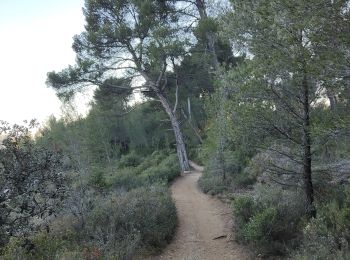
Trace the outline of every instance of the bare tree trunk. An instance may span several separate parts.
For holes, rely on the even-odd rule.
[[[345,85],[345,95],[347,99],[348,104],[350,101],[350,66],[347,66],[345,70],[345,77],[344,75],[345,82],[344,87]],[[346,55],[349,60],[350,60],[350,50]]]
[[[309,87],[306,75],[305,67],[304,69],[304,75],[302,84],[303,98],[303,138],[302,142],[303,152],[303,172],[304,188],[306,196],[307,212],[308,217],[316,217],[316,209],[314,205],[314,192],[312,180],[312,166],[311,147],[310,124],[310,112],[309,91]]]
[[[159,99],[170,119],[173,131],[175,136],[177,153],[181,169],[182,172],[189,171],[190,169],[187,153],[184,141],[183,142],[183,137],[177,117],[175,113],[171,108],[169,102],[165,97],[166,96],[162,95],[158,90],[157,95]]]
[[[162,93],[160,85],[160,81],[165,78],[165,86],[167,82],[165,75],[166,69],[166,62],[164,62],[164,66],[162,71],[158,78],[158,79],[155,83],[140,67],[141,74],[150,85],[152,89],[159,99],[165,111],[168,115],[171,122],[172,127],[174,134],[176,142],[177,155],[179,160],[180,167],[182,172],[190,171],[190,167],[188,158],[186,148],[181,130],[179,122],[177,118],[176,113],[177,101],[176,101],[174,109],[171,108],[169,102],[166,97]],[[176,92],[176,99],[178,98]]]
[[[195,127],[192,123],[192,121],[189,115],[188,117],[185,112],[182,110],[181,109],[182,114],[184,117],[188,122],[192,130],[193,130],[197,137],[201,145],[202,143],[203,145],[203,140],[197,127]]]
[[[327,89],[326,92],[326,94],[328,98],[330,103],[330,107],[333,112],[335,112],[337,109],[337,101],[336,97],[333,92],[332,90]]]

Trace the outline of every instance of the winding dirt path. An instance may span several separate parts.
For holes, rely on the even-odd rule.
[[[251,259],[246,251],[239,245],[233,241],[232,228],[232,220],[229,208],[223,203],[217,199],[206,195],[201,192],[198,187],[197,182],[202,173],[198,170],[202,170],[199,166],[193,165],[197,171],[186,174],[175,181],[171,187],[172,195],[175,201],[177,209],[179,221],[179,225],[173,241],[160,256],[150,258],[153,260],[162,260],[166,259],[179,260],[202,260]]]

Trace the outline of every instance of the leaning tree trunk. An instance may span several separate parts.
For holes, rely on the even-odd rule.
[[[189,171],[190,169],[189,162],[185,145],[179,123],[176,115],[174,111],[172,110],[168,101],[163,94],[157,92],[157,96],[169,117],[171,122],[172,127],[175,136],[177,153],[180,165],[181,170],[182,172]]]

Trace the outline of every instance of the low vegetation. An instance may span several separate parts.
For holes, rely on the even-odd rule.
[[[257,255],[265,257],[277,256],[281,258],[302,259],[347,259],[350,254],[349,248],[350,234],[350,220],[349,216],[350,208],[350,185],[347,180],[339,184],[339,180],[344,180],[337,172],[344,172],[338,166],[336,173],[331,167],[326,167],[328,174],[324,170],[315,173],[316,204],[317,216],[309,221],[307,217],[303,189],[298,185],[299,179],[279,177],[268,171],[272,157],[260,154],[253,157],[247,167],[240,171],[227,171],[225,181],[220,172],[207,170],[198,183],[205,193],[225,195],[232,200],[232,210],[235,221],[235,237],[238,242],[250,246]]]
[[[170,197],[166,187],[159,185],[154,185],[146,188],[138,188],[124,194],[111,193],[102,197],[93,198],[93,202],[89,205],[90,209],[84,217],[83,223],[71,214],[61,216],[52,223],[50,232],[43,231],[26,239],[18,238],[13,238],[6,247],[2,249],[2,259],[60,259],[64,258],[75,259],[96,259],[100,258],[115,259],[129,259],[138,254],[156,253],[170,241],[177,225],[175,205]],[[26,248],[22,245],[27,243]]]
[[[125,259],[157,253],[166,246],[174,234],[177,223],[176,209],[167,186],[180,172],[175,154],[165,150],[155,152],[148,156],[139,155],[134,152],[124,155],[110,163],[105,165],[93,163],[86,168],[81,168],[74,166],[74,161],[69,162],[70,168],[64,170],[62,156],[55,156],[55,151],[44,150],[28,137],[29,128],[24,127],[4,125],[2,129],[6,130],[7,136],[3,142],[2,156],[3,174],[1,180],[2,187],[15,191],[12,187],[19,187],[20,183],[13,183],[28,171],[31,175],[26,176],[27,190],[26,197],[21,193],[7,195],[7,190],[2,190],[6,197],[1,197],[2,227],[1,246],[0,251],[1,259],[98,259],[102,258],[115,259]],[[48,186],[41,186],[39,171],[43,172],[46,166],[61,172],[49,172],[41,177],[50,178],[41,180]],[[48,156],[54,165],[48,165],[44,155]],[[17,155],[27,159],[19,161],[11,155]],[[54,179],[56,188],[49,187]],[[55,197],[59,199],[60,204],[56,203]],[[64,193],[60,190],[64,185]],[[12,162],[7,158],[13,158]],[[28,208],[23,207],[28,204]]]

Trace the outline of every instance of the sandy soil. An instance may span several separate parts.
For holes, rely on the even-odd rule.
[[[217,199],[206,195],[201,192],[198,187],[197,182],[201,174],[201,168],[196,167],[197,171],[186,174],[175,181],[171,187],[172,195],[175,201],[178,213],[179,225],[173,241],[164,251],[160,256],[150,258],[153,260],[173,259],[180,260],[212,260],[241,259],[251,259],[246,250],[241,246],[234,242],[232,231],[233,222],[229,207]]]

